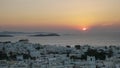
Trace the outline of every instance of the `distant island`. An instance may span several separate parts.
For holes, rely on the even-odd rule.
[[[0,37],[14,37],[11,35],[0,35]]]
[[[36,37],[40,37],[51,36],[60,36],[60,35],[56,33],[52,33],[44,34],[40,33],[42,34],[30,35],[31,36]]]

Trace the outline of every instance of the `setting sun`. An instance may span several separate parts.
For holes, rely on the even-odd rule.
[[[83,31],[86,31],[88,29],[86,28],[82,28]]]

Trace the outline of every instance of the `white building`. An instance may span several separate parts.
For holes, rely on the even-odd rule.
[[[0,63],[0,68],[8,68],[9,66],[6,60],[1,60]]]
[[[89,67],[90,68],[96,68],[96,63],[95,56],[87,56],[87,60]]]
[[[19,61],[15,63],[11,65],[10,64],[10,68],[28,68],[30,66],[28,64],[22,61]]]

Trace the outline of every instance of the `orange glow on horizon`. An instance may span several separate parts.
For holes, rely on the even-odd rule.
[[[3,10],[1,11],[0,12],[0,30],[10,29],[11,28],[18,29],[18,26],[20,30],[21,28],[28,29],[43,29],[43,28],[47,29],[51,29],[55,28],[62,29],[64,28],[65,29],[82,31],[86,31],[90,30],[95,26],[99,26],[104,25],[115,24],[115,25],[120,23],[120,13],[119,4],[120,0],[97,0],[93,1],[87,0],[74,0],[76,1],[70,0],[59,0],[61,1],[55,0],[43,0],[45,1],[39,0],[18,0],[20,1],[12,0],[0,0],[1,6],[0,5],[0,10]],[[114,25],[110,25],[112,26]]]

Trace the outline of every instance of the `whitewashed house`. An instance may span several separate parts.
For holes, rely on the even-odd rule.
[[[40,51],[32,50],[34,51],[30,51],[31,58],[32,57],[36,57],[36,58],[41,56],[40,53]]]
[[[17,62],[11,65],[10,64],[10,68],[28,68],[30,66],[28,64],[23,61],[17,61]]]
[[[87,60],[89,67],[90,68],[96,68],[96,63],[95,56],[87,56]]]
[[[0,60],[0,68],[8,68],[9,66],[6,60]]]

